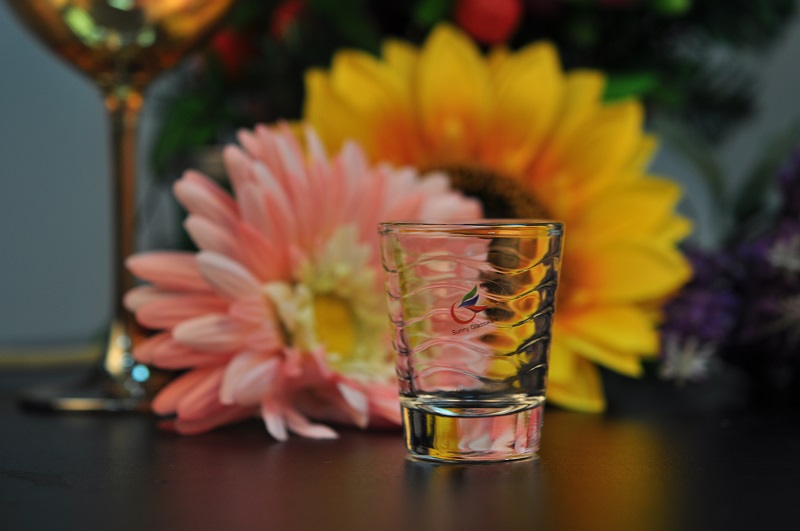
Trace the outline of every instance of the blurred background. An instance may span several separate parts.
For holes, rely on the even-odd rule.
[[[169,184],[186,165],[209,165],[206,147],[229,141],[235,127],[299,114],[304,67],[327,64],[335,48],[349,45],[376,52],[381,36],[396,35],[419,42],[435,22],[451,19],[485,45],[505,42],[514,47],[542,37],[556,41],[566,67],[587,66],[605,69],[610,74],[607,100],[636,96],[647,103],[652,128],[662,136],[663,145],[652,167],[655,173],[671,176],[687,188],[682,210],[698,224],[693,240],[701,249],[718,246],[725,223],[710,195],[721,179],[728,190],[739,189],[767,153],[777,160],[786,155],[800,112],[800,24],[795,1],[644,0],[526,1],[506,9],[506,2],[493,3],[501,20],[493,27],[510,27],[504,34],[482,33],[479,16],[458,10],[455,1],[383,2],[347,1],[332,11],[330,2],[256,2],[243,0],[228,25],[209,48],[188,59],[180,70],[166,75],[151,87],[142,119],[139,152],[140,249],[166,248],[181,243],[180,219],[170,197]],[[0,208],[0,356],[20,348],[85,343],[103,333],[111,310],[111,283],[108,125],[100,97],[91,83],[44,48],[18,22],[5,3],[0,3],[0,156],[3,188]],[[191,138],[175,133],[179,129],[195,131]]]

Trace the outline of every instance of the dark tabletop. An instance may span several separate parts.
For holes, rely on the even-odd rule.
[[[183,437],[159,430],[154,419],[144,414],[47,414],[21,410],[16,399],[24,386],[74,376],[69,373],[6,372],[0,376],[0,529],[219,529],[474,530],[589,529],[593,530],[728,529],[800,529],[800,414],[755,412],[684,414],[667,410],[589,415],[548,408],[545,415],[541,456],[538,460],[498,464],[454,465],[408,460],[399,429],[374,433],[342,428],[339,441],[314,441],[294,438],[282,443],[274,442],[257,420],[199,436]]]

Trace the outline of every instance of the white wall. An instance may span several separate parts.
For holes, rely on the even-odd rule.
[[[17,22],[4,2],[0,2],[0,345],[80,341],[102,332],[110,307],[110,251],[108,170],[110,166],[107,137],[108,127],[99,94],[89,82],[46,51]],[[721,158],[732,176],[738,176],[754,160],[767,137],[800,117],[800,21],[794,21],[785,38],[768,58],[757,63],[762,83],[758,103],[763,111],[719,150]],[[687,183],[688,193],[703,196],[692,183],[692,169],[666,152],[657,158],[655,170],[674,175]],[[146,157],[146,147],[156,120],[152,105],[142,118],[141,158]],[[140,166],[140,181],[148,181],[147,169]],[[156,96],[166,82],[162,81],[150,94]],[[146,237],[141,247],[150,248]]]

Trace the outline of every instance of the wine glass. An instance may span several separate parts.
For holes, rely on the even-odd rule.
[[[85,381],[73,386],[56,389],[38,389],[27,394],[22,401],[27,405],[52,410],[147,410],[152,393],[163,383],[164,377],[135,362],[132,355],[133,346],[143,337],[143,332],[123,304],[123,296],[135,283],[123,262],[134,252],[136,232],[135,205],[137,123],[145,90],[157,75],[174,66],[189,51],[198,46],[224,17],[235,0],[6,0],[24,24],[54,52],[88,76],[101,91],[111,124],[112,180],[114,309],[100,364]]]

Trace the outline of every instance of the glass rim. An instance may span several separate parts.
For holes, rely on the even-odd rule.
[[[553,233],[558,234],[563,233],[564,223],[560,221],[545,219],[518,219],[506,218],[490,219],[483,219],[443,222],[411,221],[412,220],[389,221],[380,222],[378,225],[380,232],[385,233],[400,231],[405,232],[458,232],[503,230],[526,229],[547,229]]]

